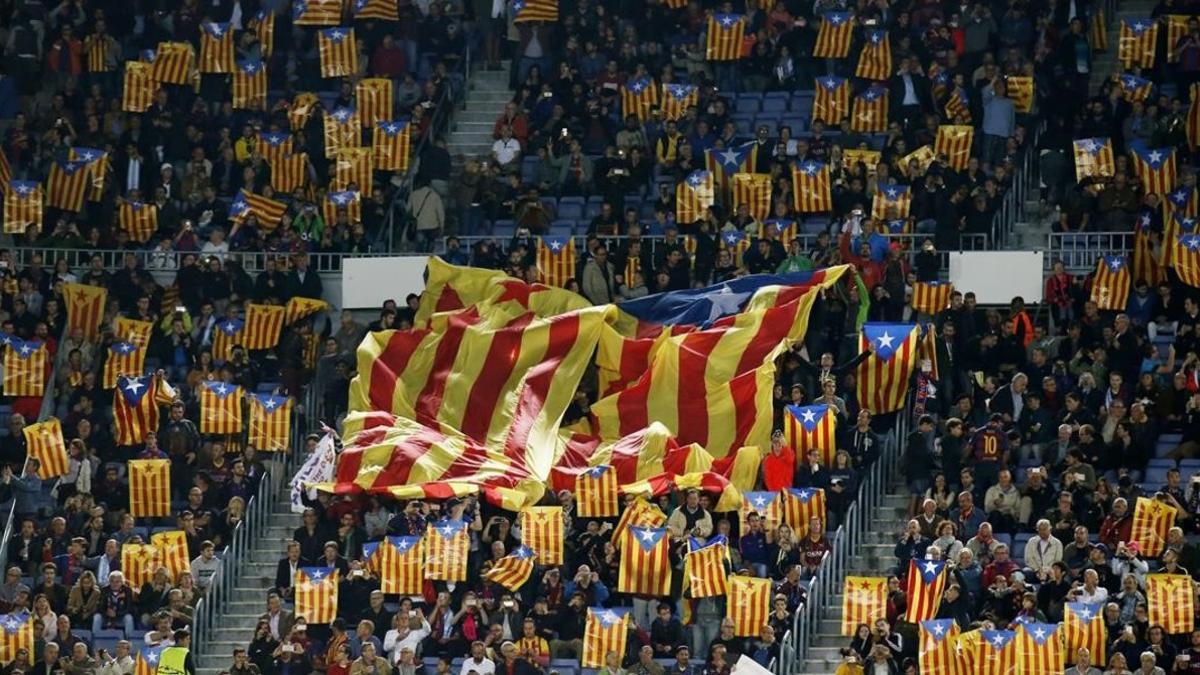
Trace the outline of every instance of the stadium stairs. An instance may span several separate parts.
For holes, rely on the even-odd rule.
[[[1151,0],[1120,0],[1118,7],[1109,20],[1108,33],[1108,51],[1094,53],[1092,67],[1093,76],[1090,83],[1090,94],[1094,96],[1098,94],[1104,82],[1113,76],[1121,73],[1121,67],[1117,60],[1121,19],[1149,19],[1156,3]],[[1160,26],[1160,32],[1166,30]]]
[[[494,122],[504,112],[504,104],[512,99],[513,93],[508,87],[511,61],[503,61],[501,70],[490,71],[476,66],[469,77],[463,108],[454,115],[451,132],[448,139],[448,148],[455,161],[455,175],[461,167],[462,162],[468,157],[485,158],[489,157],[493,142],[492,133]]]

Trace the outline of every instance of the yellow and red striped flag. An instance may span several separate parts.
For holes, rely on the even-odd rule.
[[[409,119],[401,119],[377,122],[373,131],[372,140],[372,150],[374,157],[375,168],[380,170],[404,172],[408,170],[411,144]]]
[[[105,363],[102,380],[102,386],[106,389],[111,389],[117,386],[118,379],[122,376],[135,377],[142,375],[145,369],[145,363],[146,349],[130,341],[122,341],[110,343]]]
[[[300,320],[322,311],[329,309],[329,304],[324,300],[298,296],[294,296],[289,299],[285,308],[285,317],[284,321],[285,325],[290,325]]]
[[[1157,558],[1166,546],[1166,540],[1169,530],[1174,527],[1177,513],[1174,507],[1155,499],[1138,497],[1134,511],[1131,535],[1131,539],[1139,544],[1143,556],[1147,558]]]
[[[727,600],[727,618],[733,621],[735,635],[739,637],[760,636],[763,628],[767,625],[772,598],[772,583],[770,579],[739,575],[733,575],[728,578],[729,594]]]
[[[1063,634],[1059,630],[1059,624],[1028,622],[1017,625],[1016,631],[1017,652],[1018,660],[1018,672],[1031,674],[1036,673],[1055,673],[1062,669],[1066,655],[1063,645]]]
[[[816,517],[824,526],[827,522],[825,491],[820,488],[790,488],[781,492],[776,505],[781,515],[781,520],[791,528],[798,538],[803,538],[809,534],[811,520]]]
[[[62,288],[62,299],[66,305],[67,313],[67,336],[77,329],[83,330],[83,336],[90,340],[100,333],[100,324],[104,318],[104,307],[108,302],[108,289],[101,286],[87,286],[82,283],[63,283]]]
[[[257,139],[257,150],[268,164],[273,168],[274,164],[289,156],[294,154],[294,143],[292,134],[285,132],[259,132]]]
[[[201,24],[200,39],[199,72],[204,73],[232,73],[235,66],[234,46],[233,42],[234,31],[231,23],[206,22]]]
[[[114,322],[114,334],[117,339],[130,342],[144,350],[148,347],[155,325],[152,321],[143,321],[121,316],[117,316]]]
[[[332,113],[326,113],[323,117],[323,122],[325,142],[325,158],[330,159],[335,159],[339,151],[345,148],[357,148],[362,146],[361,135],[361,127],[358,120],[358,114],[355,108],[343,106],[335,109]]]
[[[786,409],[783,422],[786,443],[796,451],[798,457],[806,457],[808,450],[819,450],[822,464],[831,465],[837,450],[837,409],[826,403],[806,406],[789,405]]]
[[[1124,70],[1130,70],[1134,65],[1146,69],[1152,69],[1155,64],[1155,55],[1158,36],[1158,23],[1153,19],[1141,19],[1135,20],[1121,19],[1118,43],[1118,60]],[[1174,46],[1169,46],[1169,51]]]
[[[740,531],[744,532],[749,530],[748,517],[752,514],[758,514],[765,530],[775,530],[783,521],[784,516],[782,510],[784,498],[782,492],[758,491],[742,491],[742,504],[739,510],[739,521]],[[807,522],[807,518],[803,518]]]
[[[1090,604],[1074,602],[1064,603],[1063,637],[1065,644],[1066,654],[1074,656],[1080,648],[1086,648],[1095,659],[1101,659],[1106,652],[1107,642],[1107,631],[1103,614],[1103,603]]]
[[[340,212],[345,212],[348,223],[362,223],[362,202],[360,192],[347,190],[343,191],[327,192],[322,203],[322,214],[327,225],[333,225],[340,222],[338,217]],[[290,320],[285,323],[291,324]]]
[[[965,125],[940,125],[937,130],[934,146],[934,150],[937,154],[946,156],[948,164],[956,170],[961,171],[966,169],[973,145],[974,133],[974,127]]]
[[[12,180],[4,193],[4,232],[8,234],[20,234],[25,232],[29,226],[36,226],[40,229],[43,223],[43,214],[45,199],[43,190],[40,184],[34,181]]]
[[[558,565],[563,563],[563,544],[564,538],[562,506],[533,506],[521,511],[518,516],[522,542],[536,553],[540,563],[547,565]]]
[[[772,186],[770,176],[766,174],[752,173],[736,173],[731,177],[732,195],[732,202],[735,210],[742,204],[747,204],[750,214],[755,220],[762,221],[770,214]]]
[[[233,347],[242,345],[243,333],[245,322],[240,319],[229,318],[221,321],[215,327],[212,334],[212,352],[214,360],[218,363],[222,363],[231,357]]]
[[[854,97],[850,122],[850,130],[862,133],[883,133],[886,129],[888,120],[889,98],[888,90],[880,86],[871,86],[861,93]]]
[[[241,387],[223,382],[207,381],[201,383],[199,395],[200,407],[200,432],[206,434],[240,434],[243,429],[243,419],[242,404],[244,392]]]
[[[917,623],[934,618],[939,610],[946,582],[945,561],[924,560],[920,561],[911,559],[906,581],[906,593],[907,605],[905,617],[908,622]]]
[[[249,411],[248,432],[248,443],[261,451],[271,452],[284,451],[290,449],[291,420],[294,401],[288,397],[253,394],[248,394]]]
[[[1166,48],[1166,57],[1168,63],[1176,63],[1179,61],[1176,49],[1180,40],[1188,34],[1188,22],[1191,17],[1190,15],[1172,14],[1166,16],[1166,27],[1167,31]]]
[[[158,85],[153,76],[153,67],[148,63],[130,60],[125,62],[125,70],[123,78],[122,103],[122,111],[140,113],[144,112],[153,104]]]
[[[1113,78],[1116,85],[1120,90],[1125,100],[1131,103],[1144,101],[1150,97],[1153,89],[1153,81],[1140,77],[1131,73],[1125,73],[1118,76],[1115,74]]]
[[[13,665],[19,650],[25,649],[28,660],[27,665],[32,667],[37,656],[36,651],[34,625],[33,617],[26,609],[7,614],[0,614],[0,662]]]
[[[548,22],[553,23],[558,21],[559,13],[558,0],[513,0],[511,8],[514,23],[535,22]]]
[[[872,204],[872,217],[883,220],[889,220],[907,218],[910,214],[912,195],[910,186],[896,183],[889,184],[881,182],[877,184]]]
[[[150,543],[157,551],[156,566],[160,565],[166,567],[172,580],[177,581],[181,574],[191,573],[190,563],[191,557],[188,550],[187,535],[183,530],[169,530],[152,533],[150,537]]]
[[[244,330],[242,337],[242,346],[249,350],[258,350],[271,349],[278,344],[285,314],[285,310],[283,306],[247,303]]]
[[[879,151],[860,149],[848,149],[843,152],[843,166],[848,168],[856,165],[861,162],[867,171],[868,175],[874,175],[877,167],[881,160],[881,154]]]
[[[87,187],[86,196],[89,201],[102,201],[103,193],[107,176],[110,171],[110,159],[107,152],[95,148],[81,147],[72,147],[69,152],[68,159],[82,161],[87,164]]]
[[[618,482],[617,472],[610,466],[604,465],[590,468],[576,476],[574,495],[575,493],[577,514],[581,517],[590,518],[616,517],[619,513]]]
[[[819,213],[832,211],[833,206],[832,201],[830,172],[827,164],[810,159],[798,164],[794,164],[792,168],[794,207],[799,213]]]
[[[724,251],[729,251],[735,266],[739,267],[743,267],[743,257],[745,253],[750,247],[750,240],[744,231],[737,230],[729,230],[722,233],[719,239],[719,250]]]
[[[399,21],[399,14],[396,0],[355,0],[353,4],[353,15],[356,20],[368,20]]]
[[[867,32],[867,38],[861,49],[855,73],[856,77],[877,81],[887,81],[892,74],[892,57],[888,32],[884,29],[875,29]]]
[[[576,275],[576,254],[573,238],[569,236],[539,237],[536,255],[537,266],[541,283],[555,287],[562,287]]]
[[[1150,148],[1137,141],[1130,143],[1130,155],[1131,163],[1135,173],[1139,178],[1145,194],[1167,195],[1177,181],[1177,169],[1176,154],[1174,148],[1169,147],[1159,148]]]
[[[937,314],[949,307],[954,288],[952,282],[939,280],[928,282],[914,282],[911,306],[916,312],[932,316]]]
[[[1189,634],[1194,628],[1194,599],[1196,594],[1195,583],[1190,575],[1183,574],[1148,574],[1145,579],[1146,585],[1146,594],[1150,625],[1161,626],[1168,635]]]
[[[248,216],[254,215],[260,226],[270,229],[276,227],[288,208],[285,203],[260,195],[250,192],[243,188],[234,199],[230,206],[229,215],[230,219],[237,223],[244,222]]]
[[[336,568],[316,567],[298,567],[295,574],[294,584],[294,614],[297,619],[303,618],[310,624],[329,624],[336,618],[338,603],[338,572]]]
[[[425,555],[424,571],[426,577],[433,580],[452,581],[466,581],[469,550],[469,537],[467,533],[467,522],[447,519],[436,523],[429,523],[425,540]]]
[[[120,227],[128,233],[130,240],[140,243],[146,243],[158,228],[158,217],[157,205],[138,201],[122,200],[118,208],[118,219]]]
[[[644,76],[626,82],[621,88],[621,113],[624,118],[632,116],[641,121],[648,119],[651,106],[658,104],[658,89],[652,78]]]
[[[352,148],[346,147],[339,150],[334,161],[334,175],[329,186],[334,190],[341,191],[351,190],[359,192],[365,198],[371,197],[373,188],[373,161],[371,148],[356,147]]]
[[[829,125],[840,125],[845,118],[850,114],[850,88],[848,79],[831,75],[815,78],[815,95],[812,112],[812,121],[820,120]]]
[[[1189,148],[1193,150],[1200,146],[1200,83],[1196,84],[1192,84],[1190,88],[1190,101],[1185,124],[1185,130]]]
[[[6,190],[12,180],[12,171],[11,166],[4,151],[0,147],[0,190]]]
[[[538,556],[533,549],[523,544],[518,546],[511,554],[500,559],[484,574],[484,578],[492,583],[498,584],[512,591],[517,591],[526,584],[531,576],[535,566],[534,559]]]
[[[129,488],[129,514],[136,518],[155,517],[165,517],[170,515],[170,469],[171,461],[167,459],[139,459],[128,461],[127,468]],[[132,443],[122,443],[118,444],[132,445]]]
[[[911,180],[915,181],[925,174],[930,166],[936,158],[935,152],[931,146],[926,144],[909,153],[900,159],[898,166],[900,172]]]
[[[45,394],[46,374],[48,366],[48,355],[44,343],[36,341],[24,341],[12,338],[8,343],[4,356],[3,391],[5,396],[40,397]]]
[[[388,595],[418,595],[422,593],[424,580],[423,569],[423,542],[421,536],[387,536],[378,542],[366,542],[363,546],[363,557],[368,569],[378,577],[381,591]]]
[[[848,57],[850,52],[854,25],[852,14],[847,12],[828,12],[823,14],[814,46],[813,54],[814,58],[843,59]]]
[[[628,608],[609,609],[588,607],[585,626],[581,662],[582,668],[603,668],[606,664],[606,654],[616,653],[619,660],[626,652],[626,643],[628,635]]]
[[[320,70],[322,78],[345,77],[356,75],[358,71],[358,56],[354,28],[341,27],[323,29],[318,32],[318,45],[320,60]]]
[[[1186,234],[1177,237],[1175,241],[1169,244],[1172,248],[1172,265],[1181,281],[1193,287],[1200,287],[1200,234]]]
[[[270,177],[272,188],[278,193],[290,193],[299,188],[303,188],[308,182],[309,175],[308,166],[308,153],[298,153],[285,156],[269,164],[271,170]]]
[[[744,15],[728,13],[714,13],[708,18],[706,44],[706,59],[710,61],[728,61],[741,59],[746,25]]]
[[[152,64],[152,77],[157,83],[180,85],[191,85],[196,69],[196,57],[195,52],[191,44],[186,42],[158,42]]]
[[[797,237],[797,224],[795,220],[791,219],[783,219],[773,218],[764,221],[761,229],[760,236],[768,238],[775,238],[784,246],[785,250],[789,248],[791,242]]]
[[[1151,238],[1150,226],[1151,218],[1149,213],[1142,213],[1135,223],[1132,262],[1133,279],[1135,284],[1142,281],[1155,288],[1166,280],[1165,267],[1167,255],[1173,247],[1164,244],[1160,251],[1154,244]],[[1178,235],[1171,232],[1171,224],[1176,221],[1177,214],[1170,213],[1169,208],[1164,220],[1166,231],[1162,241],[1168,242]]]
[[[705,151],[704,155],[707,170],[713,175],[714,182],[727,197],[732,177],[737,174],[754,172],[757,161],[757,144],[752,142],[733,147],[719,148],[712,148]]]
[[[143,584],[152,580],[154,571],[158,566],[158,552],[155,547],[147,543],[136,544],[127,542],[123,544],[120,551],[121,561],[121,570],[125,576],[125,580],[133,588],[140,588]]]
[[[373,127],[380,122],[391,120],[393,116],[393,91],[392,80],[385,78],[365,78],[356,85],[355,103],[360,117],[360,121],[364,127]]]
[[[1103,8],[1096,8],[1091,17],[1089,23],[1089,42],[1093,52],[1106,52],[1108,47],[1107,22]]]
[[[664,84],[661,104],[663,115],[666,120],[678,120],[684,117],[689,108],[697,105],[698,99],[698,89],[695,85],[683,84]]]
[[[60,477],[69,471],[69,460],[60,422],[57,418],[51,417],[41,422],[25,426],[22,431],[29,455],[40,461],[38,476],[43,480]]]
[[[854,636],[860,623],[873,627],[876,621],[887,617],[887,577],[847,576],[844,581],[843,590],[842,623],[841,634],[845,636]]]
[[[47,185],[46,205],[50,207],[75,212],[82,210],[83,205],[88,186],[89,173],[88,162],[77,160],[56,160],[51,165]]]
[[[273,54],[275,15],[272,10],[262,9],[254,14],[247,23],[247,30],[252,31],[259,43],[262,56],[267,59]]]
[[[1129,292],[1131,287],[1131,274],[1124,255],[1104,255],[1097,260],[1096,267],[1091,283],[1090,299],[1094,302],[1103,310],[1112,310],[1123,311],[1127,308]]]
[[[133,675],[156,675],[157,673],[162,651],[169,646],[165,643],[160,644],[157,646],[151,646],[143,643],[136,646]],[[140,588],[140,585],[135,585],[134,588]]]
[[[339,24],[342,18],[343,4],[342,0],[297,0],[292,5],[293,19],[294,25],[305,26],[335,26]]]
[[[237,60],[232,79],[232,105],[234,109],[251,109],[264,106],[266,101],[268,85],[266,63],[260,59]]]
[[[646,596],[669,596],[671,583],[671,567],[669,557],[670,539],[666,528],[630,526],[624,533],[621,550],[617,592]]]
[[[727,564],[730,556],[727,538],[723,535],[716,535],[704,543],[689,537],[689,549],[684,559],[684,587],[688,592],[687,597],[695,599],[710,597],[726,596],[729,591]]]
[[[1018,654],[1015,642],[1016,633],[1012,631],[1000,630],[981,630],[976,647],[974,658],[975,674],[980,675],[1015,675],[1018,671]]]
[[[904,408],[910,376],[915,365],[915,353],[919,335],[914,324],[867,323],[862,326],[861,349],[872,351],[869,357],[858,366],[857,392],[859,404],[875,414],[891,412]]]
[[[656,528],[661,527],[666,523],[667,517],[657,506],[638,496],[631,502],[627,504],[613,531],[611,539],[615,547],[621,548],[625,540],[625,532],[629,527],[640,526]]]
[[[136,445],[143,442],[148,431],[158,430],[159,406],[171,403],[175,397],[175,392],[165,381],[155,376],[129,377],[117,377],[117,386],[114,392],[113,412],[115,433],[117,445],[126,446]]]
[[[960,675],[959,664],[956,647],[960,630],[954,619],[924,620],[919,624],[919,640],[918,651],[919,671],[924,675]]]
[[[306,127],[313,113],[320,104],[319,99],[313,92],[299,92],[294,98],[288,109],[288,117],[290,126],[293,131],[301,131]]]
[[[963,88],[958,87],[954,87],[946,101],[944,108],[944,114],[946,119],[950,122],[956,125],[969,125],[972,119],[970,112],[968,95]],[[1017,103],[1014,99],[1014,107]]]
[[[1086,138],[1073,141],[1075,171],[1077,180],[1081,181],[1086,177],[1113,177],[1115,170],[1115,166],[1111,140],[1107,138]]]
[[[690,224],[705,217],[707,211],[715,202],[714,176],[710,171],[694,171],[683,181],[676,184],[676,221],[681,224]]]

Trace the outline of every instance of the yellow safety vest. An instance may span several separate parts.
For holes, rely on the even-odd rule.
[[[185,675],[185,665],[188,652],[187,648],[177,647],[168,647],[161,652],[157,671],[158,675]]]

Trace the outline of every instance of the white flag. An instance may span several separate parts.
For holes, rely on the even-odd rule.
[[[291,483],[291,512],[296,513],[302,513],[305,509],[302,499],[302,486],[306,484],[328,482],[333,480],[335,473],[337,454],[332,433],[327,433],[318,444],[314,451],[297,472]],[[310,500],[316,498],[316,489],[308,488],[308,496]]]

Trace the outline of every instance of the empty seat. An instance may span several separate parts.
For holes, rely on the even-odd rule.
[[[559,202],[556,215],[558,219],[569,220],[581,220],[583,217],[584,205],[582,201],[578,203],[573,202],[569,203],[564,200]]]
[[[556,237],[567,237],[575,235],[575,221],[571,220],[554,220],[551,225],[548,232],[549,236]]]
[[[788,103],[787,99],[781,98],[765,98],[762,103],[762,112],[784,112],[788,110]]]

